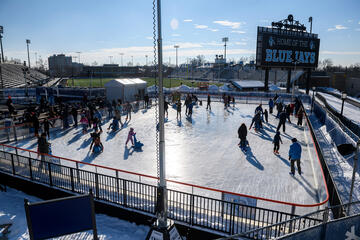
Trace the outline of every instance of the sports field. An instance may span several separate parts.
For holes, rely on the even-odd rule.
[[[91,78],[93,79],[87,78],[75,78],[73,79],[69,79],[67,83],[67,86],[83,87],[103,87],[105,83],[115,78]],[[198,87],[199,82],[195,81],[189,80],[176,79],[164,78],[164,87],[168,88],[181,86],[181,84],[186,85],[190,87]],[[147,86],[151,86],[155,84],[155,79],[153,78],[140,78],[147,82]],[[218,86],[222,86],[224,84],[220,83],[210,83]]]

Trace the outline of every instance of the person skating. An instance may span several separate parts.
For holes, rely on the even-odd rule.
[[[207,105],[206,110],[209,108],[211,112],[211,99],[210,94],[208,94],[207,99]]]
[[[243,123],[242,123],[238,130],[238,134],[240,141],[240,143],[238,144],[242,150],[244,150],[246,146],[247,129],[246,125]]]
[[[286,105],[285,109],[287,120],[288,118],[289,123],[291,123],[290,116],[290,115],[292,111],[291,112],[291,107],[289,103],[288,105]]]
[[[298,143],[296,138],[292,138],[292,143],[289,149],[289,159],[291,162],[291,175],[295,175],[295,162],[296,162],[298,170],[298,172],[301,176],[302,173],[301,168],[300,158],[301,160],[301,154],[302,148],[301,150],[301,145]]]
[[[280,132],[278,131],[277,131],[274,137],[273,141],[274,147],[273,151],[275,154],[279,154],[280,143],[283,144],[282,140],[280,136]]]
[[[191,98],[189,94],[188,94],[185,100],[184,105],[185,107],[186,105],[186,109],[185,114],[188,115],[189,105],[191,102]]]
[[[92,152],[96,154],[97,153],[103,152],[104,151],[104,147],[101,141],[100,137],[97,137],[94,141],[94,146],[92,150]],[[91,148],[90,149],[91,151]]]
[[[193,102],[190,102],[188,106],[188,117],[191,118],[192,117],[193,109]]]
[[[276,117],[279,118],[280,113],[283,111],[283,105],[280,101],[279,104],[278,102],[276,106],[277,108],[277,112],[278,110],[277,115]]]
[[[80,122],[82,126],[82,130],[83,134],[87,133],[87,130],[89,123],[88,119],[85,114],[82,114],[80,121]]]
[[[112,124],[111,122],[108,128],[108,130],[112,129],[112,131],[117,131],[119,128],[119,122],[116,117],[113,117],[113,119]]]
[[[125,122],[128,121],[128,118],[130,122],[131,118],[131,112],[133,108],[132,106],[128,101],[125,107],[127,114]]]
[[[147,109],[149,105],[149,96],[147,94],[144,96],[145,108]]]
[[[121,120],[121,115],[119,110],[117,109],[115,109],[115,118],[120,122],[121,126],[122,128],[123,126],[123,124]]]
[[[286,112],[284,112],[284,111],[280,113],[279,116],[279,123],[277,129],[278,132],[281,127],[282,124],[283,128],[283,132],[285,132],[285,125],[287,117]]]
[[[304,113],[304,111],[302,107],[300,107],[299,111],[297,113],[298,120],[297,124],[298,126],[302,126],[302,122]]]
[[[50,124],[53,128],[53,124],[50,123],[46,117],[45,120],[43,122],[44,129],[44,133],[48,136],[48,139],[50,139],[50,130],[49,132]]]
[[[180,100],[179,100],[176,105],[177,109],[177,120],[179,120],[180,119],[181,121],[181,104]]]
[[[267,124],[268,122],[268,112],[266,108],[264,111],[264,115],[266,122]]]
[[[261,115],[260,117],[261,112],[259,110],[254,116],[252,120],[252,122],[249,128],[250,131],[252,127],[255,122],[255,130],[256,132],[260,130],[261,124]]]
[[[100,132],[102,132],[101,122],[99,118],[97,117],[95,117],[93,121],[93,127],[95,131],[98,131],[99,128]]]
[[[32,125],[33,123],[34,133],[35,137],[38,137],[39,136],[38,132],[39,132],[40,125],[38,117],[37,117],[35,112],[33,112],[32,117]]]
[[[45,170],[46,168],[46,154],[49,154],[49,148],[50,144],[48,142],[46,138],[46,134],[44,133],[43,132],[39,138],[38,136],[38,149],[37,149],[39,154],[41,155],[41,159],[38,170],[41,171],[44,164],[45,164]]]
[[[268,103],[269,107],[269,111],[271,115],[273,112],[274,103],[273,99],[270,98]]]
[[[74,106],[71,111],[72,117],[73,115],[74,123],[74,124],[75,129],[78,125],[78,119],[77,119],[78,117],[78,113],[76,108],[74,107],[76,106]]]
[[[96,139],[99,138],[100,138],[100,131],[99,133],[96,129],[94,132],[90,133],[91,138],[92,140],[89,151],[91,151],[92,148],[95,143]]]
[[[166,118],[168,118],[168,110],[169,104],[164,98],[164,117],[166,113]]]
[[[135,133],[133,128],[130,128],[130,131],[129,131],[127,139],[125,144],[127,147],[127,144],[130,140],[133,146],[134,146],[133,136],[137,133]]]

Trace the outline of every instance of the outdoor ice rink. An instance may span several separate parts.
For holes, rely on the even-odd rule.
[[[192,119],[187,119],[185,115],[185,107],[182,108],[182,116],[181,121],[176,121],[176,110],[169,106],[169,115],[165,122],[165,137],[166,179],[242,194],[299,204],[316,204],[326,199],[326,192],[316,151],[304,118],[303,127],[296,126],[297,119],[291,116],[292,123],[286,123],[286,133],[281,132],[282,144],[280,145],[279,156],[274,155],[272,142],[278,122],[274,115],[269,114],[269,123],[263,123],[264,130],[256,134],[253,129],[248,132],[248,139],[250,147],[245,154],[238,146],[239,141],[237,131],[240,124],[244,122],[249,129],[257,104],[237,104],[225,110],[223,103],[213,102],[211,111],[206,111],[206,101],[202,106],[194,106]],[[104,146],[104,152],[96,156],[89,151],[91,141],[90,134],[83,135],[81,127],[55,131],[51,133],[52,154],[80,161],[148,175],[156,176],[155,117],[155,106],[147,110],[140,110],[132,115],[131,121],[116,133],[108,134],[106,130],[111,121],[103,121],[101,140]],[[296,168],[295,178],[290,175],[290,163],[288,159],[289,146],[293,137],[297,138],[302,147],[302,155],[301,164],[303,175],[299,175]],[[138,139],[144,144],[141,151],[134,151],[130,143],[126,148],[125,143],[130,126],[134,128]],[[36,150],[37,146],[37,139],[18,141],[17,147]],[[80,164],[80,167],[110,175],[115,175],[112,171]],[[129,179],[139,180],[138,176],[124,174],[119,176]],[[196,194],[196,190],[177,185],[180,190],[192,191]],[[74,163],[61,160],[61,164],[74,167]],[[309,212],[311,209],[301,208],[296,211]],[[274,208],[264,203],[260,206]],[[148,181],[143,176],[140,181]],[[290,206],[283,210],[289,211]]]

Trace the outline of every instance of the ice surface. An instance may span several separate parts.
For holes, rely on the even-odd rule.
[[[31,202],[38,202],[42,200],[19,191],[7,187],[7,192],[0,192],[0,219],[9,219],[12,224],[9,230],[11,232],[6,236],[10,239],[17,239],[21,240],[29,239],[29,235],[27,227],[26,217],[24,207],[24,198],[27,198]],[[144,239],[150,229],[148,226],[139,225],[101,214],[96,214],[96,220],[99,239],[114,239],[125,240]],[[55,239],[71,240],[72,239],[93,239],[92,231],[87,231],[60,237]]]
[[[171,107],[169,109],[169,116],[165,124],[166,173],[167,179],[238,193],[301,204],[313,204],[324,200],[319,192],[323,186],[319,183],[315,184],[321,173],[311,139],[303,134],[308,130],[301,127],[297,127],[295,118],[291,116],[292,124],[286,123],[286,133],[280,132],[284,144],[280,144],[280,156],[274,155],[272,141],[278,121],[273,114],[269,116],[269,123],[264,123],[264,131],[255,134],[254,130],[248,131],[248,139],[250,147],[247,153],[242,152],[238,146],[239,141],[237,131],[240,124],[244,122],[249,127],[254,114],[255,104],[236,104],[235,108],[224,109],[223,103],[212,102],[212,111],[206,111],[206,106],[194,106],[192,119],[186,119],[183,108],[181,121],[176,121],[176,110]],[[132,115],[131,121],[115,134],[106,132],[109,122],[104,123],[101,139],[104,145],[104,152],[97,156],[93,156],[89,151],[90,141],[90,134],[82,135],[80,127],[52,133],[51,140],[53,154],[59,156],[99,165],[156,176],[155,117],[153,108],[146,110],[142,110]],[[289,176],[290,164],[288,160],[288,152],[292,137],[296,137],[302,146],[302,167],[303,175]],[[144,145],[141,151],[133,151],[130,142],[126,148],[125,143],[130,127],[135,128],[136,136]],[[35,139],[18,142],[17,147],[35,150],[37,146]],[[192,191],[196,194],[206,194],[196,189],[181,186],[182,191]],[[79,166],[94,171],[92,167],[81,165]],[[130,179],[135,177],[127,175],[122,177]],[[114,175],[110,170],[103,173]],[[169,184],[172,189],[179,186]],[[219,197],[218,195],[208,195],[212,197]],[[262,205],[258,200],[258,206],[266,206]],[[65,165],[70,163],[62,161]],[[139,180],[137,175],[134,180]]]

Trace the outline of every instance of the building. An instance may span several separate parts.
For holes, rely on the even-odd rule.
[[[65,54],[59,54],[57,55],[53,54],[55,55],[49,57],[48,60],[49,69],[49,73],[51,77],[68,77],[77,76],[82,71],[83,65],[79,63],[72,62],[72,57],[70,56],[65,56]]]
[[[146,92],[147,84],[147,82],[142,80],[138,78],[127,79],[123,78],[125,79],[114,79],[106,83],[105,84],[104,86],[106,90],[106,96],[109,101],[121,99],[122,102],[124,103],[128,101],[131,102],[137,100],[143,99]]]

